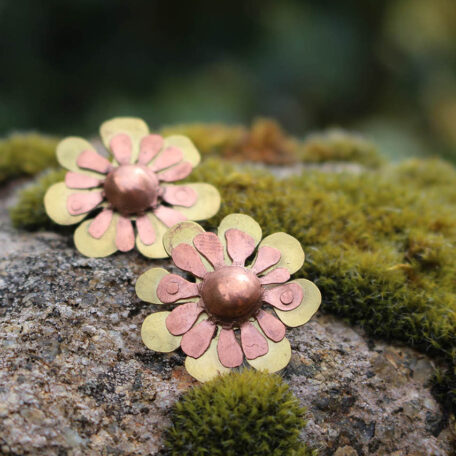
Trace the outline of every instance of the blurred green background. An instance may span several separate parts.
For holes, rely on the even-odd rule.
[[[147,0],[0,0],[0,133],[4,135],[12,131],[33,129],[51,133],[84,135],[94,133],[103,119],[118,115],[143,116],[152,126],[193,121],[239,123],[249,124],[257,115],[276,118],[288,131],[301,136],[313,131],[335,126],[358,130],[376,142],[383,153],[393,158],[415,155],[439,155],[456,161],[456,0],[395,0],[299,1],[293,0],[164,2]]]

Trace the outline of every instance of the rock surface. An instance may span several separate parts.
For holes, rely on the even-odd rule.
[[[136,253],[118,254],[106,259],[86,259],[73,248],[71,236],[52,233],[19,233],[9,224],[6,207],[11,198],[3,191],[0,205],[0,454],[33,455],[145,455],[161,453],[162,433],[169,422],[168,411],[179,395],[195,383],[184,370],[182,353],[160,354],[147,350],[140,340],[140,326],[145,317],[158,307],[141,302],[135,295],[134,286],[137,276],[155,264]],[[304,327],[287,331],[293,350],[292,361],[282,374],[307,409],[308,424],[302,434],[303,440],[320,451],[320,455],[354,456],[358,455],[441,456],[452,454],[453,436],[446,417],[430,392],[429,381],[434,365],[429,358],[410,349],[367,339],[361,331],[331,317],[319,315]]]

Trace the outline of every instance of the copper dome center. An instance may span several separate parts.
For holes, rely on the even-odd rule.
[[[158,179],[155,174],[144,166],[140,165],[121,165],[110,172],[107,176],[104,183],[104,190],[107,199],[112,206],[122,214],[130,215],[143,213],[158,200],[159,184]]]
[[[235,266],[226,266],[208,274],[204,279],[201,290],[201,295],[206,309],[210,316],[219,321],[229,323],[235,321],[246,320],[256,312],[261,304],[261,298],[262,290],[260,282],[256,275],[249,271],[241,267]]]

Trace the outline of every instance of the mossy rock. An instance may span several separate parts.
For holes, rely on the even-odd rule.
[[[306,142],[294,142],[302,148],[307,148],[307,160],[318,162],[344,160],[365,164],[360,172],[325,172],[316,168],[306,169],[299,175],[279,179],[269,172],[236,165],[218,158],[239,136],[227,127],[222,140],[206,143],[207,159],[192,173],[191,180],[209,182],[219,188],[223,203],[218,215],[205,223],[208,229],[215,228],[224,216],[233,212],[243,212],[255,218],[263,228],[264,235],[283,230],[300,239],[308,259],[299,274],[317,283],[323,294],[322,310],[333,313],[365,328],[370,334],[388,339],[395,339],[438,356],[448,362],[449,370],[436,376],[438,392],[446,397],[445,404],[456,407],[456,376],[454,372],[456,361],[456,259],[453,253],[456,240],[456,170],[449,164],[440,160],[414,159],[398,165],[382,164],[373,147],[359,137],[338,133],[309,138]],[[16,226],[36,229],[44,223],[41,196],[47,183],[42,181],[25,192],[12,214]],[[203,137],[208,126],[200,126],[197,134]]]

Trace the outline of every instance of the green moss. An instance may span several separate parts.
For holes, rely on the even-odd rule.
[[[196,180],[204,180],[212,183],[220,189],[223,203],[220,213],[210,221],[210,227],[215,227],[224,216],[232,212],[244,212],[254,217],[263,228],[265,235],[277,231],[285,231],[298,238],[304,247],[307,255],[306,263],[299,273],[317,283],[323,294],[322,310],[336,314],[364,327],[369,334],[402,341],[447,360],[450,366],[456,365],[456,257],[453,252],[456,239],[456,173],[451,165],[436,160],[412,161],[396,167],[389,166],[357,175],[346,173],[339,174],[308,171],[299,176],[280,181],[265,172],[254,171],[242,172],[233,167],[213,160],[204,164],[191,176]],[[456,388],[446,392],[447,404],[456,407]],[[455,384],[454,369],[450,367],[446,380],[447,385]]]
[[[1,183],[11,178],[23,175],[34,175],[46,169],[57,165],[55,153],[58,139],[38,134],[14,134],[0,142],[0,183]]]
[[[47,215],[44,209],[43,200],[47,189],[55,183],[63,181],[67,170],[56,170],[50,172],[43,176],[34,184],[20,191],[18,197],[18,203],[10,209],[10,216],[13,224],[16,228],[20,228],[28,230],[34,230],[52,227],[56,226]]]
[[[193,388],[176,403],[171,414],[172,425],[166,433],[165,440],[171,455],[182,456],[201,456],[206,455],[219,456],[310,456],[314,454],[299,439],[299,434],[305,423],[303,416],[305,411],[280,377],[250,370],[245,370],[240,373],[231,373],[217,378],[201,386]]]
[[[302,142],[286,133],[276,121],[261,118],[254,121],[249,129],[242,126],[228,126],[221,124],[184,124],[166,128],[162,130],[163,135],[178,134],[183,134],[191,138],[203,155],[208,156],[219,156],[228,160],[244,162],[248,161],[282,165],[294,163],[300,161],[306,163],[339,162],[349,162],[358,163],[368,167],[379,167],[383,162],[374,145],[360,136],[343,130],[331,130],[323,134],[318,134],[311,135]]]
[[[383,162],[375,146],[364,138],[356,134],[350,133],[343,130],[335,129],[322,134],[318,134],[310,135],[301,145],[299,152],[299,157],[301,161],[309,163],[336,162],[350,162],[359,163],[369,167],[379,167]]]

